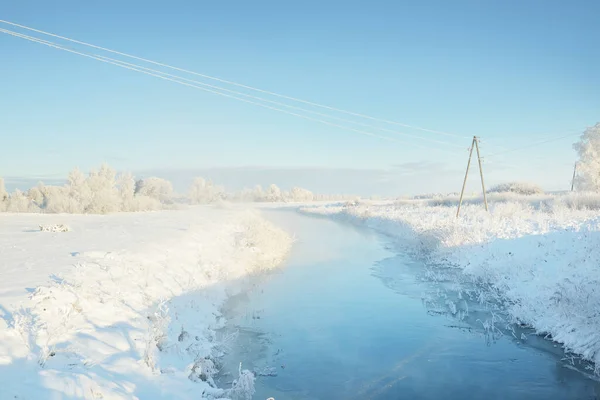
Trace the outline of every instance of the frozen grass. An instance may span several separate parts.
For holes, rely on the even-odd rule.
[[[595,372],[600,374],[600,250],[600,217],[597,211],[600,200],[600,196],[589,194],[568,194],[562,195],[527,196],[527,201],[491,201],[490,214],[485,212],[481,204],[466,204],[457,220],[454,207],[428,205],[429,200],[376,205],[365,202],[358,202],[318,207],[306,207],[301,210],[306,213],[335,217],[362,224],[397,239],[404,250],[424,259],[430,267],[430,275],[443,274],[442,269],[450,267],[462,273],[452,277],[460,284],[475,285],[484,291],[481,298],[491,299],[500,304],[510,321],[526,325],[564,345],[567,350],[595,363]]]
[[[544,192],[542,188],[532,183],[522,182],[511,182],[497,185],[493,187],[489,190],[489,193],[514,193],[527,196],[528,195],[544,194]]]
[[[594,192],[570,192],[558,194],[543,193],[525,194],[510,192],[495,192],[487,194],[488,203],[517,203],[529,206],[537,210],[546,211],[550,211],[554,209],[559,213],[563,210],[575,209],[576,210],[600,210],[600,193]],[[403,198],[395,200],[394,204],[398,206],[414,206],[421,207],[425,206],[434,207],[457,207],[460,199],[459,193],[449,195],[435,195],[423,197],[416,197],[411,199]],[[465,195],[463,199],[463,204],[483,205],[483,197],[480,195]]]
[[[0,286],[0,398],[82,398],[99,399],[222,398],[245,399],[252,390],[253,378],[242,368],[233,388],[217,388],[213,380],[222,350],[214,332],[225,323],[218,310],[229,295],[242,287],[245,277],[262,270],[276,267],[285,257],[290,246],[290,237],[253,213],[235,208],[227,210],[202,207],[194,210],[100,216],[59,216],[73,229],[67,234],[55,232],[43,233],[29,229],[33,217],[51,222],[51,216],[4,215],[0,238],[4,276]],[[50,281],[36,287],[43,270],[51,271]]]

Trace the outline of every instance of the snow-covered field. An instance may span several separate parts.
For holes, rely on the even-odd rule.
[[[425,259],[430,267],[426,273],[428,279],[447,280],[449,276],[464,287],[477,287],[477,299],[484,303],[493,304],[504,312],[504,321],[529,326],[539,333],[564,345],[567,351],[595,363],[595,374],[600,373],[600,212],[567,206],[541,207],[522,201],[506,201],[493,204],[488,215],[481,204],[468,204],[462,208],[460,219],[455,217],[456,207],[433,206],[410,201],[383,204],[360,202],[314,207],[305,207],[300,210],[308,214],[327,216],[364,225],[397,239],[403,250]],[[451,301],[446,304],[452,313],[456,313],[457,303]],[[447,274],[448,268],[456,273]]]
[[[245,275],[276,267],[285,257],[291,244],[291,238],[253,212],[235,208],[196,207],[189,210],[105,215],[0,214],[0,399],[46,399],[79,398],[95,399],[222,398],[245,399],[252,390],[252,376],[242,371],[233,388],[215,388],[212,379],[224,341],[217,338],[215,330],[225,323],[218,310],[228,296],[241,288]],[[51,229],[62,224],[66,229]]]

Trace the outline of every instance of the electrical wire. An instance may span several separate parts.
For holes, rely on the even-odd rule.
[[[400,141],[390,137],[378,135],[368,131],[356,129],[303,115],[249,100],[241,98],[204,87],[184,82],[163,75],[163,73],[155,73],[144,70],[143,67],[135,67],[126,65],[119,61],[112,61],[106,58],[77,51],[57,44],[52,42],[16,32],[0,28],[0,32],[16,37],[48,46],[54,48],[117,66],[123,68],[131,70],[183,85],[212,93],[269,109],[317,122],[327,125],[388,141],[419,147],[431,150],[431,146],[422,146],[416,143]],[[444,149],[436,148],[434,150],[445,151]]]
[[[285,99],[313,106],[366,119],[404,127],[430,133],[460,138],[465,139],[470,137],[442,131],[429,129],[390,120],[374,117],[367,115],[325,105],[265,90],[231,81],[200,73],[159,62],[103,47],[41,30],[4,20],[0,20],[0,23],[6,24],[53,37],[63,40],[130,58],[186,73],[227,84]]]
[[[566,138],[576,136],[580,136],[582,133],[570,133],[570,134],[557,137],[553,138],[547,140],[526,145],[514,148],[508,149],[507,150],[487,155],[488,158],[506,154],[521,150],[539,146],[544,144],[554,142]]]
[[[212,85],[199,81],[190,79],[156,70],[120,60],[104,56],[95,54],[95,56],[118,63],[152,72],[180,80],[238,95],[269,103],[319,116],[336,120],[373,129],[394,134],[401,135],[433,143],[441,144],[458,148],[464,148],[464,146],[453,143],[432,139],[421,137],[398,131],[379,127],[372,125],[334,116],[295,106],[257,96],[220,87],[221,86]]]

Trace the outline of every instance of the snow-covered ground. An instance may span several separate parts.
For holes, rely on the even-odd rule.
[[[600,373],[600,212],[558,206],[540,209],[527,202],[507,201],[491,205],[491,213],[486,213],[481,204],[468,204],[462,208],[460,219],[455,217],[456,207],[428,206],[420,203],[402,202],[382,204],[358,202],[316,207],[303,207],[302,211],[309,214],[327,216],[365,225],[398,240],[403,249],[425,259],[431,268],[424,272],[428,279],[446,280],[450,277],[464,287],[476,287],[479,301],[500,306],[509,322],[530,326],[536,331],[564,345],[566,350],[594,363],[596,374]],[[456,312],[456,304],[451,301],[447,303],[451,312]],[[457,273],[447,273],[449,267]]]
[[[74,215],[0,214],[0,399],[50,399],[73,398],[99,399],[218,398],[245,398],[252,389],[252,377],[243,371],[233,388],[215,388],[212,379],[224,341],[217,339],[215,332],[224,322],[218,310],[228,296],[242,286],[244,277],[255,272],[276,267],[285,257],[291,244],[290,236],[259,217],[257,213],[236,208],[197,207],[190,210],[106,215]],[[53,232],[40,228],[63,224],[70,230]]]

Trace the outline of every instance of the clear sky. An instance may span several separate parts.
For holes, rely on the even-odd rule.
[[[101,1],[3,1],[0,18],[6,20],[252,86],[364,114],[464,136],[481,135],[483,156],[576,131],[600,121],[600,23],[600,2],[594,1],[347,1]],[[257,181],[270,179],[283,186],[299,184],[323,191],[330,181],[333,191],[391,194],[459,190],[470,139],[443,136],[393,125],[385,128],[464,146],[460,148],[436,144],[379,131],[406,143],[390,142],[272,111],[73,55],[0,33],[0,176],[29,179],[62,177],[76,165],[85,171],[106,161],[119,170],[154,171],[171,175],[195,172],[230,177],[250,165],[253,171],[268,171],[269,175],[240,174],[238,185],[251,185],[248,176]],[[536,181],[549,189],[567,188],[575,155],[571,148],[576,136],[537,147],[486,159],[484,165],[490,184],[513,180]],[[28,32],[0,24],[0,28]]]

